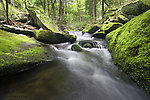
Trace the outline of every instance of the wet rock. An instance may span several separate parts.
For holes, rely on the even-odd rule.
[[[100,29],[100,27],[99,26],[95,26],[93,27],[89,30],[88,31],[87,33],[91,34],[94,33]]]
[[[99,38],[101,39],[105,39],[106,34],[104,33],[106,32],[99,32],[92,34],[91,38],[92,37]]]
[[[105,36],[106,35],[112,31],[122,26],[122,24],[121,23],[113,22],[109,22],[108,24],[104,24],[102,28],[100,29],[105,32]]]
[[[79,41],[79,45],[82,47],[89,48],[97,48],[97,42],[90,40],[86,40],[82,41]]]
[[[73,46],[72,44],[71,50],[74,51],[82,51],[83,50],[79,45],[75,44]]]

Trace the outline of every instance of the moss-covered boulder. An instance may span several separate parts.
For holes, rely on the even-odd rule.
[[[149,93],[150,91],[150,10],[148,10],[148,11],[134,18],[121,27],[113,31],[106,36],[106,37],[108,44],[108,48],[112,55],[114,63],[118,65],[124,72],[128,73],[131,78],[135,81],[142,87],[144,87]]]
[[[79,45],[75,44],[73,44],[71,48],[72,51],[82,51],[83,50]]]
[[[106,35],[112,31],[122,26],[122,24],[120,23],[114,22],[110,22],[107,24],[103,24],[103,27],[102,25],[101,30],[105,32]]]
[[[76,36],[75,35],[71,35],[63,33],[56,33],[49,30],[37,30],[33,32],[37,33],[36,34],[36,39],[41,42],[51,44],[55,44],[67,42],[71,42],[72,43],[76,41]]]
[[[147,5],[146,2],[144,2],[140,0],[138,1],[132,2],[128,4],[123,7],[122,6],[121,13],[121,14],[125,15],[127,18],[127,15],[133,15],[137,16],[150,9],[150,5]],[[150,1],[146,0],[144,0],[148,2]]]
[[[35,37],[35,33],[31,30],[24,29],[20,28],[17,28],[13,26],[7,25],[2,25],[4,26],[0,26],[0,29],[13,33],[19,34],[23,34],[31,37]]]
[[[91,38],[92,37],[99,38],[101,39],[105,39],[106,34],[104,33],[106,32],[99,32],[92,34]]]
[[[10,33],[2,30],[0,30],[0,76],[11,74],[17,73],[21,71],[27,70],[32,68],[33,66],[34,65],[30,66],[27,64],[37,64],[41,62],[46,61],[48,60],[45,49],[42,45],[36,42],[35,39],[32,38],[28,38],[27,36]]]

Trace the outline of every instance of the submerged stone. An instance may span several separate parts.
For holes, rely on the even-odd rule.
[[[90,43],[86,43],[82,46],[85,48],[92,48],[92,44]]]
[[[75,44],[73,46],[72,44],[71,50],[74,51],[82,51],[83,50],[79,45]]]

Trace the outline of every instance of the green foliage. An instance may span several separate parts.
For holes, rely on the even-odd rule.
[[[150,39],[149,41],[150,35],[149,36],[150,30],[150,17],[149,19],[150,14],[150,10],[140,15],[132,19],[132,20],[128,22],[124,25],[116,30],[115,30],[108,34],[106,39],[107,39],[109,45],[108,46],[109,51],[112,53],[112,56],[115,63],[123,69],[123,71],[124,71],[129,74],[131,78],[135,81],[141,86],[145,88],[149,93],[150,91],[150,80],[149,82],[150,76]]]

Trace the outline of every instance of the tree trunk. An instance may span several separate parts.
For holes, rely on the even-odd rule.
[[[63,18],[62,20],[63,10],[63,3],[62,5],[63,1],[64,0],[59,0],[59,21],[58,19],[59,26],[61,26],[62,22]]]
[[[8,11],[9,7],[8,4],[8,0],[6,0],[6,23],[9,24],[9,17],[8,13],[9,9]]]
[[[51,13],[53,21],[56,20],[56,19],[55,6],[56,0],[51,0],[51,9],[52,13]]]
[[[77,1],[78,9],[79,19],[80,23],[82,19],[81,18],[81,9],[80,11],[81,7],[81,2],[78,0]]]
[[[46,0],[44,0],[44,4],[43,9],[44,7],[44,13],[46,13]]]
[[[50,18],[50,9],[49,8],[50,4],[50,0],[47,0],[47,3],[48,15]]]
[[[104,0],[102,0],[102,18],[104,18]]]
[[[1,3],[4,16],[6,19],[6,12],[5,7],[3,1],[4,0],[0,0]]]

